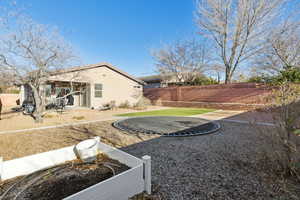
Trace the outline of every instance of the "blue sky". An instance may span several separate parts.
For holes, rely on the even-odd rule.
[[[104,61],[109,62],[133,75],[140,76],[153,74],[155,69],[154,61],[150,54],[151,49],[155,49],[161,47],[164,43],[169,43],[175,40],[187,38],[195,36],[196,28],[193,20],[194,0],[26,0],[26,10],[38,23],[57,25],[63,33],[67,40],[71,42],[77,51],[82,60],[82,64],[91,64]]]

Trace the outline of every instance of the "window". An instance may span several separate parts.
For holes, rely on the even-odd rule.
[[[94,87],[95,91],[95,97],[97,98],[101,98],[102,96],[103,88],[102,84],[95,84],[95,89]]]

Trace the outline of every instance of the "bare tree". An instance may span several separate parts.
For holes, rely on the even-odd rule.
[[[205,46],[205,45],[193,40],[190,41],[178,41],[172,45],[168,45],[161,49],[153,53],[153,56],[157,63],[156,62],[157,71],[164,77],[176,77],[176,82],[180,82],[191,81],[198,76],[204,73],[208,67],[209,61],[209,50]]]
[[[212,66],[211,64],[208,70],[207,68],[207,72],[208,76],[212,77],[216,79],[218,84],[220,84],[221,80],[221,75],[223,71],[223,67],[220,65],[216,64],[212,64]]]
[[[0,93],[1,93],[5,92],[8,87],[13,86],[10,84],[10,80],[12,80],[13,76],[10,76],[12,75],[2,70],[0,72],[1,72],[0,75]]]
[[[300,25],[299,14],[295,17],[286,19],[275,28],[272,31],[267,40],[267,44],[263,50],[259,55],[255,57],[255,67],[261,72],[273,75],[283,70],[286,70],[292,68],[300,68]]]
[[[36,23],[29,18],[23,16],[16,19],[16,23],[6,24],[4,34],[0,36],[0,69],[10,72],[14,75],[14,81],[19,84],[28,84],[32,90],[35,102],[36,109],[33,115],[37,122],[42,122],[42,115],[45,109],[45,87],[47,79],[51,74],[51,73],[68,65],[74,60],[74,54],[71,47],[59,33],[57,29],[46,25]]]
[[[273,21],[279,13],[279,9],[286,0],[206,0],[198,0],[197,3],[196,18],[196,22],[198,25],[200,30],[200,34],[211,39],[217,50],[219,59],[224,66],[225,70],[225,83],[230,83],[234,73],[241,64],[242,63],[258,53],[262,49],[266,36],[269,31]]]

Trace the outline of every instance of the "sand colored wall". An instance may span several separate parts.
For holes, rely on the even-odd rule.
[[[138,102],[142,95],[143,88],[141,84],[107,67],[99,67],[96,68],[74,72],[67,73],[54,76],[51,77],[50,80],[64,81],[85,82],[89,83],[91,87],[90,88],[90,96],[91,94],[90,103],[90,107],[98,108],[99,107],[106,103],[108,103],[111,101],[116,101],[116,104],[119,105],[127,100],[130,104],[134,104]],[[95,84],[103,84],[102,98],[95,98]]]
[[[20,95],[18,94],[0,94],[0,96],[2,103],[4,107],[8,107],[17,106],[16,100],[17,101],[20,97]]]

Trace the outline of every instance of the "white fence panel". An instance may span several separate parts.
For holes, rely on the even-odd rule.
[[[65,200],[128,200],[128,198],[140,193],[144,191],[143,169],[143,165],[134,168],[113,177],[95,185],[90,187],[64,199]]]
[[[135,167],[143,163],[143,161],[142,160],[135,157],[123,151],[122,151],[110,146],[103,143],[99,143],[99,147],[100,151],[104,153],[110,157],[111,158],[117,160],[122,163],[132,168],[133,167]]]
[[[77,158],[76,155],[73,150],[75,146],[70,146],[72,147],[68,147],[43,153],[37,154],[16,159],[2,162],[2,173],[0,174],[1,180],[5,180],[19,176],[20,176],[32,173],[36,171],[64,163],[64,162],[73,160]]]

